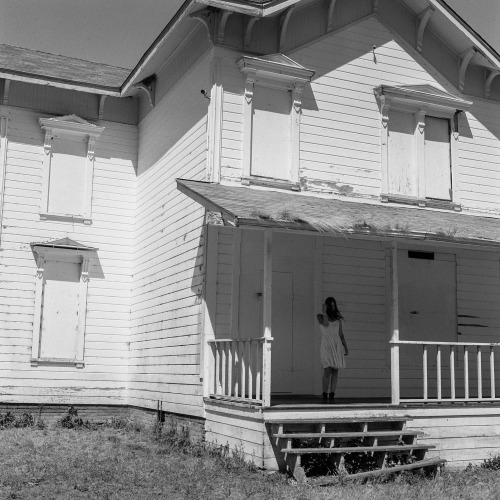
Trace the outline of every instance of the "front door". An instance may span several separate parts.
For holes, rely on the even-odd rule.
[[[400,340],[447,342],[457,342],[456,299],[456,266],[455,255],[436,252],[424,252],[399,249],[398,256]],[[401,397],[420,398],[423,394],[422,346],[401,345],[400,351]],[[436,397],[436,348],[428,347],[428,371],[429,397]],[[442,350],[442,382],[443,394],[450,388],[448,351]]]

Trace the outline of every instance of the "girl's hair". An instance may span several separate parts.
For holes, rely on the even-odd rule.
[[[330,321],[339,320],[343,319],[342,315],[338,309],[336,301],[333,297],[329,297],[325,300],[326,308],[326,313]]]

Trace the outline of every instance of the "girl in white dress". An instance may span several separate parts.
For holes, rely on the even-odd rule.
[[[338,378],[338,369],[346,367],[345,356],[348,355],[348,348],[343,334],[341,321],[343,317],[337,307],[336,300],[332,297],[328,297],[323,305],[323,314],[318,314],[317,318],[322,335],[321,349],[320,354],[323,371],[322,383],[323,389],[322,397],[324,402],[330,401],[333,404]]]

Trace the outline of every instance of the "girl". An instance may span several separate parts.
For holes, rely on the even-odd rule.
[[[323,370],[322,384],[323,388],[322,398],[324,403],[329,400],[333,404],[338,378],[338,369],[346,367],[345,358],[344,356],[348,355],[348,348],[343,334],[341,321],[343,317],[337,307],[336,300],[332,297],[328,297],[323,305],[323,314],[318,314],[317,318],[322,335],[321,349],[320,353]]]

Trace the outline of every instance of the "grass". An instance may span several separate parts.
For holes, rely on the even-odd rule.
[[[441,500],[500,499],[500,472],[494,468],[472,467],[462,472],[446,471],[435,480],[408,473],[389,480],[376,480],[366,483],[341,483],[326,487],[300,485],[283,474],[270,474],[258,471],[244,462],[239,455],[233,456],[227,449],[211,450],[201,446],[190,444],[187,433],[165,425],[161,433],[115,422],[108,426],[82,426],[78,428],[6,428],[0,431],[0,499],[151,499],[162,498],[170,500],[183,499],[307,500],[340,499],[344,500],[437,499]]]

